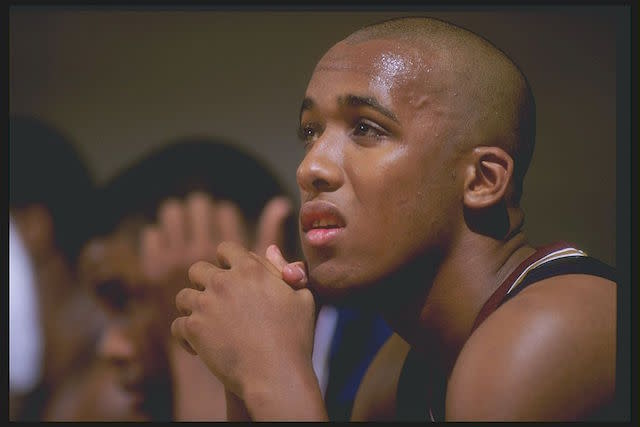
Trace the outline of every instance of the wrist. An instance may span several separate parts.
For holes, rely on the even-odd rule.
[[[268,380],[255,381],[243,385],[243,399],[252,420],[309,421],[324,421],[328,420],[321,392],[317,378],[310,362],[307,366],[296,368],[290,364],[284,372]]]

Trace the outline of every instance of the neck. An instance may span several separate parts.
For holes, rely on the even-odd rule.
[[[384,317],[389,323],[413,348],[430,356],[449,373],[459,353],[470,334],[474,321],[486,301],[515,268],[535,251],[527,242],[523,232],[516,232],[506,240],[497,240],[470,232],[448,251],[435,268],[432,275],[423,276],[421,284],[428,283],[421,295],[414,294],[406,303],[384,313]]]

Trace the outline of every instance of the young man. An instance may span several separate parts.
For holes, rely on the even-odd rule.
[[[265,259],[231,242],[218,246],[217,265],[201,262],[192,265],[188,276],[196,289],[185,288],[176,295],[176,304],[182,315],[173,321],[172,331],[225,385],[239,414],[258,419],[326,419],[326,412],[311,365],[315,300],[349,303],[379,311],[395,332],[375,357],[357,393],[352,420],[581,420],[603,417],[614,400],[616,360],[616,286],[611,269],[564,242],[537,249],[528,245],[523,228],[524,214],[519,204],[524,176],[534,147],[535,105],[528,81],[514,63],[486,40],[464,29],[431,18],[395,19],[363,28],[332,47],[314,68],[301,109],[299,130],[307,150],[296,174],[301,193],[300,230],[307,271],[285,261],[272,246]]]

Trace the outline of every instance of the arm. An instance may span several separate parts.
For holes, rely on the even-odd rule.
[[[616,284],[598,277],[582,275],[566,275],[548,279],[532,285],[515,298],[502,306],[485,321],[469,339],[461,351],[450,377],[446,399],[446,420],[509,421],[586,420],[612,399],[615,386],[616,318]]]

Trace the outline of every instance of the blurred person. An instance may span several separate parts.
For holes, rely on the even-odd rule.
[[[79,249],[92,233],[91,222],[86,220],[94,187],[92,178],[83,160],[68,137],[52,125],[36,117],[11,115],[9,119],[9,207],[10,229],[15,232],[13,241],[20,240],[24,249],[22,256],[19,247],[12,246],[9,259],[24,258],[29,266],[21,273],[15,270],[10,271],[10,419],[39,419],[44,403],[74,365],[79,354],[99,334],[100,320],[93,315],[88,295],[78,286],[75,269]],[[30,378],[18,388],[16,380],[25,375],[18,370],[22,363],[29,363]],[[19,339],[32,343],[20,354]],[[26,314],[27,307],[34,311]]]
[[[234,240],[248,245],[263,253],[269,244],[276,243],[296,253],[297,238],[295,224],[291,217],[292,204],[283,188],[273,174],[252,156],[227,144],[203,137],[177,139],[146,156],[112,178],[102,189],[100,209],[104,218],[100,233],[83,250],[81,268],[83,280],[98,298],[109,320],[99,346],[99,358],[118,371],[120,388],[135,399],[134,411],[138,418],[154,420],[226,420],[226,406],[224,389],[217,379],[209,374],[206,365],[180,347],[169,333],[170,320],[175,316],[174,295],[185,284],[186,268],[197,259],[212,259],[217,244],[223,239]]]
[[[558,242],[541,247],[529,246],[523,229],[524,213],[519,203],[535,140],[535,103],[530,85],[514,62],[481,36],[440,20],[416,17],[395,19],[367,26],[331,47],[317,63],[306,90],[300,113],[300,134],[307,151],[296,172],[302,203],[299,219],[304,262],[288,263],[272,245],[264,258],[231,241],[217,248],[217,263],[197,262],[189,268],[190,285],[175,295],[180,316],[172,322],[172,333],[189,351],[199,356],[241,404],[231,413],[255,420],[328,420],[327,410],[311,361],[316,301],[365,307],[382,315],[395,332],[377,353],[359,388],[350,419],[354,420],[463,421],[622,420],[616,393],[616,277],[613,269],[570,244]]]

